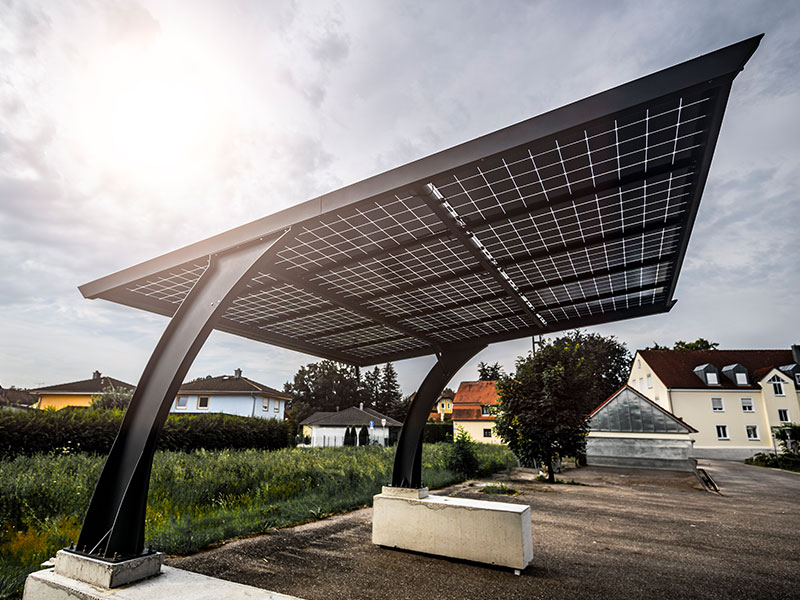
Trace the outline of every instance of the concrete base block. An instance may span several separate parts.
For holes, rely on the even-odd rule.
[[[133,584],[113,589],[103,588],[60,575],[49,569],[31,574],[26,581],[22,600],[157,600],[161,599],[182,600],[301,600],[295,597],[218,579],[170,567],[163,566],[161,575]]]
[[[127,560],[116,562],[107,561],[62,550],[58,550],[55,560],[55,573],[65,577],[105,588],[114,588],[160,574],[164,557],[163,553],[156,553]]]
[[[374,544],[519,569],[525,569],[533,559],[531,512],[527,505],[429,495],[420,498],[417,490],[411,490],[405,495],[386,492],[399,489],[384,487],[381,494],[374,496],[372,540]]]

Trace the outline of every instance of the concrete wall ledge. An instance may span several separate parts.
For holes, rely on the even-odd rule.
[[[526,568],[533,559],[532,528],[530,506],[526,505],[432,495],[419,498],[410,493],[406,496],[397,493],[387,494],[384,487],[384,492],[374,496],[372,542],[377,545],[398,548],[436,555],[508,567],[518,570]]]
[[[36,572],[30,575],[26,581],[23,600],[152,600],[160,599],[181,600],[301,600],[296,597],[226,581],[166,566],[163,566],[160,575],[129,585],[111,589],[96,586],[57,574],[51,569]]]

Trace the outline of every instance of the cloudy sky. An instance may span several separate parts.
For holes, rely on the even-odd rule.
[[[799,342],[800,258],[800,35],[800,2],[659,2],[373,1],[168,2],[0,0],[0,385],[40,386],[88,378],[94,369],[135,384],[167,321],[163,318],[79,295],[78,285],[369,176],[748,37],[765,32],[761,46],[735,82],[709,178],[675,296],[679,301],[671,313],[592,329],[621,339],[631,350],[651,343],[710,338],[727,348],[784,348]],[[191,369],[190,376],[230,373],[238,366],[251,378],[279,388],[311,357],[214,332]],[[453,380],[473,379],[477,361],[499,362],[511,370],[516,357],[530,350],[530,339],[490,346]],[[411,393],[432,360],[424,358],[397,363],[404,393]]]

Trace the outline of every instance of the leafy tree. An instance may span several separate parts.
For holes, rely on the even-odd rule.
[[[558,457],[579,455],[585,450],[586,416],[625,382],[630,356],[625,346],[614,338],[575,331],[544,343],[537,352],[517,360],[515,374],[501,377],[497,387],[499,397],[495,425],[499,435],[527,467],[539,461],[548,467],[548,481],[555,482],[553,465]]]
[[[497,362],[491,365],[490,365],[482,361],[478,363],[479,380],[484,381],[493,381],[498,380],[504,375],[501,365]]]
[[[414,394],[402,398],[393,405],[388,413],[384,413],[393,418],[401,422],[405,420],[411,401],[413,400]]]
[[[687,342],[680,340],[675,342],[672,350],[715,350],[719,347],[719,342],[712,342],[703,338],[699,338],[693,342]]]
[[[798,454],[800,450],[800,424],[794,423],[790,423],[775,429],[775,438],[780,442],[781,448],[784,454]]]
[[[287,382],[284,386],[284,391],[292,396],[288,409],[290,418],[298,423],[315,411],[332,411],[358,405],[360,398],[360,392],[355,368],[350,366],[328,360],[324,360],[320,362],[302,366],[295,375],[292,382]]]
[[[109,385],[102,389],[102,393],[94,398],[91,404],[91,408],[102,410],[127,410],[133,395],[133,389],[121,388],[117,388]]]
[[[696,350],[717,350],[720,343],[710,341],[703,338],[699,338],[693,342],[686,342],[682,340],[677,340],[671,349],[669,346],[663,346],[654,341],[652,346],[645,347],[645,350]]]

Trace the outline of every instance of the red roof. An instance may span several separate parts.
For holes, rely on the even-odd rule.
[[[792,351],[788,350],[712,350],[696,351],[662,350],[641,350],[637,353],[651,367],[658,378],[669,388],[747,389],[755,389],[759,388],[756,382],[765,376],[771,369],[794,363]],[[738,385],[723,374],[723,367],[739,363],[749,371],[748,385]],[[694,368],[706,364],[711,364],[718,369],[720,385],[708,386],[694,373]]]
[[[462,382],[459,387],[453,400],[454,404],[454,410],[460,405],[475,404],[480,406],[485,405],[497,405],[497,400],[496,381],[493,380],[489,381],[480,381]]]

